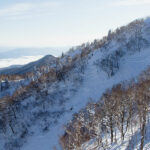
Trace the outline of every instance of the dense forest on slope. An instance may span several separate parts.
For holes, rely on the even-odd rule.
[[[141,74],[139,78],[135,80],[131,80],[129,83],[123,82],[116,85],[111,89],[106,90],[106,91],[97,103],[90,103],[83,109],[78,113],[74,115],[73,120],[65,126],[65,131],[64,135],[60,138],[63,148],[67,150],[74,149],[80,149],[78,148],[84,149],[82,144],[83,144],[93,138],[93,148],[106,149],[110,148],[110,145],[114,143],[116,144],[121,138],[122,144],[125,139],[128,132],[132,134],[128,138],[127,144],[127,149],[134,149],[136,146],[136,144],[139,144],[139,150],[143,150],[145,139],[149,141],[149,131],[147,134],[147,128],[149,125],[150,115],[149,117],[150,109],[150,69]],[[130,138],[135,135],[135,139]],[[140,132],[139,136],[136,132]],[[134,140],[138,138],[136,142]]]

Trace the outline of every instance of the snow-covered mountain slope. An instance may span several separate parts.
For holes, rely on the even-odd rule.
[[[38,78],[43,74],[49,71],[50,68],[55,68],[56,66],[56,64],[57,58],[51,55],[46,55],[46,56],[38,60],[39,61],[32,62],[28,64],[23,66],[9,67],[5,69],[0,70],[0,98],[2,98],[6,96],[11,96],[19,89],[30,84],[30,83]]]
[[[124,140],[125,141],[122,141],[121,136],[118,130],[116,133],[116,139],[114,140],[118,141],[111,144],[111,140],[110,142],[111,137],[109,135],[107,138],[108,145],[106,146],[104,145],[102,148],[102,145],[97,146],[99,145],[98,144],[96,140],[97,139],[92,139],[89,141],[83,144],[81,147],[82,150],[103,150],[104,148],[104,147],[108,147],[105,149],[114,150],[138,150],[140,149],[141,135],[141,131],[138,125],[134,123],[133,122],[134,126],[132,130],[131,127],[126,133]],[[146,125],[146,133],[145,135],[146,139],[145,137],[144,148],[142,149],[146,150],[149,150],[150,148],[150,136],[149,138],[150,130],[150,125],[148,122]],[[103,140],[106,140],[105,137]],[[102,142],[106,143],[104,141]],[[138,121],[138,118],[137,119]]]
[[[28,142],[24,145],[23,150],[30,150],[35,149],[39,150],[43,149],[46,150],[53,149],[54,146],[59,147],[59,137],[63,132],[63,125],[65,125],[71,118],[73,114],[78,112],[81,109],[85,107],[88,102],[93,101],[98,101],[102,94],[107,88],[111,88],[113,85],[125,80],[128,80],[139,75],[140,72],[147,68],[150,64],[150,51],[146,50],[145,51],[141,56],[141,53],[129,57],[124,59],[121,64],[122,68],[115,76],[109,79],[107,75],[102,71],[99,71],[97,67],[93,65],[93,61],[97,60],[93,57],[89,60],[87,69],[86,70],[85,75],[83,75],[84,80],[82,84],[82,86],[77,87],[78,89],[75,94],[70,94],[70,92],[66,93],[68,95],[65,99],[69,99],[64,105],[64,106],[57,106],[57,110],[54,106],[54,111],[62,110],[61,109],[61,107],[63,107],[63,114],[61,114],[59,119],[55,119],[59,122],[49,127],[51,128],[48,130],[50,131],[45,134],[42,133],[37,131],[39,129],[33,129],[36,133],[34,136],[30,137]],[[65,84],[64,84],[64,88],[70,86]],[[147,60],[143,62],[143,58],[144,60],[146,59]],[[71,84],[73,83],[69,83],[67,84]],[[96,58],[98,55],[97,53]]]
[[[47,150],[60,149],[59,138],[64,132],[63,126],[72,119],[73,114],[78,112],[81,109],[85,107],[88,102],[93,101],[98,101],[105,90],[122,81],[128,81],[133,78],[136,77],[150,65],[150,21],[148,19],[134,22],[125,27],[118,29],[114,32],[110,32],[109,35],[101,40],[97,40],[90,44],[80,46],[70,52],[67,53],[59,59],[56,66],[56,70],[52,70],[50,74],[43,74],[43,82],[39,82],[42,80],[38,80],[33,83],[29,87],[22,90],[19,94],[12,97],[13,104],[9,102],[11,98],[7,98],[5,108],[1,113],[0,120],[1,124],[0,129],[0,149],[5,150],[15,150],[19,149],[24,150]],[[5,99],[1,100],[4,104]]]

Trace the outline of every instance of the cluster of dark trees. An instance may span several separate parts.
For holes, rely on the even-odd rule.
[[[25,76],[23,75],[7,75],[1,74],[0,77],[0,81],[5,80],[13,81],[14,80],[20,80],[25,78]]]
[[[114,76],[117,71],[119,70],[120,66],[120,60],[124,55],[125,54],[124,51],[123,51],[119,49],[117,50],[116,51],[112,53],[107,55],[106,57],[99,61],[99,60],[95,62],[95,66],[96,64],[101,69],[107,73],[108,77],[110,77]]]
[[[6,79],[2,81],[0,81],[0,92],[1,92],[9,88],[9,81]]]
[[[79,113],[74,115],[73,120],[68,123],[65,127],[65,131],[64,135],[60,138],[60,142],[63,148],[67,150],[75,149],[79,149],[83,143],[87,142],[91,139],[96,139],[97,143],[97,147],[100,147],[104,149],[107,149],[108,144],[117,143],[117,138],[115,134],[120,133],[121,139],[123,142],[127,132],[130,131],[133,135],[135,131],[133,130],[137,127],[141,128],[140,129],[140,150],[143,150],[145,137],[146,137],[146,125],[149,120],[150,102],[150,89],[149,91],[150,83],[150,69],[141,74],[138,80],[138,82],[133,80],[129,84],[122,83],[115,86],[113,88],[106,91],[97,103],[89,103],[86,108],[81,110]],[[138,143],[131,143],[133,144],[128,146],[136,145]]]

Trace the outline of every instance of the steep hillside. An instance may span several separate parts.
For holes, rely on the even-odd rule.
[[[150,64],[150,19],[144,20],[137,20],[126,26],[117,29],[114,32],[110,31],[107,37],[100,40],[96,40],[91,43],[87,43],[72,49],[61,57],[57,59],[53,68],[49,69],[48,72],[44,72],[41,76],[32,82],[27,86],[23,87],[17,91],[10,97],[5,97],[0,100],[0,108],[2,109],[0,119],[0,149],[5,150],[15,150],[19,149],[24,150],[46,150],[61,149],[61,145],[59,143],[59,139],[64,133],[64,127],[71,119],[72,121],[73,114],[77,113],[87,105],[90,101],[97,102],[106,90],[123,81],[129,82],[132,78],[136,78],[140,73],[148,68]],[[88,146],[81,149],[90,149]],[[90,137],[88,140],[83,141],[89,143]],[[73,148],[65,148],[69,150]]]
[[[109,89],[105,92],[104,92],[102,96],[98,102],[92,102],[88,104],[84,109],[81,109],[79,113],[75,114],[72,120],[66,126],[64,135],[59,139],[64,149],[93,149],[98,150],[109,149],[116,150],[123,149],[121,150],[132,149],[138,149],[142,150],[145,149],[149,149],[150,145],[150,139],[149,135],[150,131],[150,126],[149,122],[150,116],[150,89],[149,91],[150,83],[150,68],[145,71],[135,80],[132,79],[130,82],[123,82],[116,85],[111,89]]]

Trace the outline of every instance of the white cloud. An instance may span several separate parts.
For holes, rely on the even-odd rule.
[[[56,7],[59,6],[60,3],[56,2],[42,2],[40,3],[20,3],[9,6],[4,8],[0,8],[0,17],[6,17],[13,18],[11,17],[18,18],[16,17],[20,18],[22,17],[24,18],[29,17],[33,15],[39,15],[41,16],[44,11],[44,14],[49,13],[50,10],[51,12],[51,9]]]
[[[120,1],[115,1],[117,2],[113,3],[113,5],[120,6],[126,6],[139,5],[145,5],[150,4],[150,0],[118,0]]]
[[[29,63],[33,61],[35,61],[43,57],[44,56],[40,55],[38,56],[26,56],[18,58],[12,59],[14,58],[6,59],[0,59],[0,69],[3,68],[8,67],[14,65],[23,65]]]

